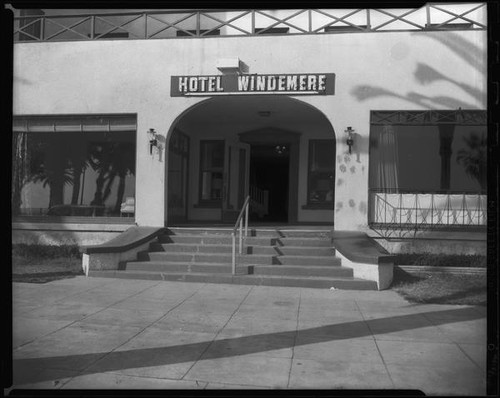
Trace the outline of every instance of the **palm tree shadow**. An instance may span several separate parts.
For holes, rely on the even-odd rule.
[[[484,318],[484,315],[470,308],[462,308],[450,310],[436,311],[368,320],[347,322],[297,330],[261,334],[178,345],[124,350],[118,351],[18,359],[13,360],[14,378],[14,385],[29,384],[50,380],[54,377],[46,370],[68,370],[77,371],[81,375],[141,368],[161,367],[170,365],[195,362],[201,359],[206,360],[232,357],[285,349],[307,344],[354,339],[373,335],[370,326],[376,329],[377,334],[391,333],[440,325],[454,322]],[[433,321],[429,321],[425,315],[430,315]]]
[[[385,96],[402,99],[422,107],[437,106],[456,109],[460,107],[464,109],[478,109],[477,105],[453,97],[434,95],[436,96],[428,96],[413,92],[410,92],[404,95],[388,90],[382,87],[367,85],[358,85],[351,91],[351,95],[355,97],[358,101],[364,101]],[[417,38],[424,38],[434,40],[456,54],[460,59],[474,68],[484,77],[486,73],[486,51],[484,51],[477,45],[464,39],[456,34],[449,32],[445,35],[425,34],[423,37],[420,32],[412,34]],[[464,92],[483,105],[483,109],[486,105],[486,94],[485,90],[480,90],[468,84],[454,80],[425,63],[417,63],[416,69],[413,74],[415,79],[420,85],[424,86],[430,83],[443,82],[450,83]]]

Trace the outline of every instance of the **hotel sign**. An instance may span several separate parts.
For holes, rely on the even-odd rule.
[[[335,74],[331,73],[327,74],[313,73],[315,74],[267,74],[263,75],[257,74],[232,75],[188,76],[171,76],[171,97],[188,96],[244,95],[270,94],[305,95],[333,95],[335,86]]]

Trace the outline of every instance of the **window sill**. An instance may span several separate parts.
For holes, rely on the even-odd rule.
[[[302,207],[301,208],[305,210],[333,210],[333,203],[329,202],[327,203],[310,203],[306,205],[302,205]]]
[[[97,231],[120,232],[124,231],[132,225],[135,225],[135,218],[131,217],[125,217],[121,218],[115,217],[36,217],[13,217],[12,222],[12,230],[53,230],[58,231],[62,230],[67,231]]]

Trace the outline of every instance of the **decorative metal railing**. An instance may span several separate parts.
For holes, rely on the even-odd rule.
[[[372,111],[370,124],[375,125],[429,125],[433,126],[441,124],[478,125],[487,125],[487,112],[483,110],[466,110],[459,109],[455,110],[436,110],[414,111]]]
[[[422,230],[461,227],[459,228],[485,227],[487,220],[487,211],[486,194],[480,193],[475,194],[471,193],[445,192],[421,193],[371,189],[369,193],[369,226],[384,237],[402,237]]]
[[[219,36],[247,36],[273,34],[323,34],[353,32],[417,31],[438,30],[485,30],[487,24],[486,3],[450,4],[430,3],[423,7],[416,9],[329,9],[269,10],[210,10],[156,11],[84,14],[75,14],[43,15],[25,15],[14,18],[14,41],[36,41],[41,42],[54,41],[116,39],[150,39],[185,38]]]
[[[250,207],[252,211],[256,213],[261,217],[262,217],[268,214],[269,206],[269,190],[263,190],[258,187],[254,185],[250,185],[249,189],[250,203]]]

